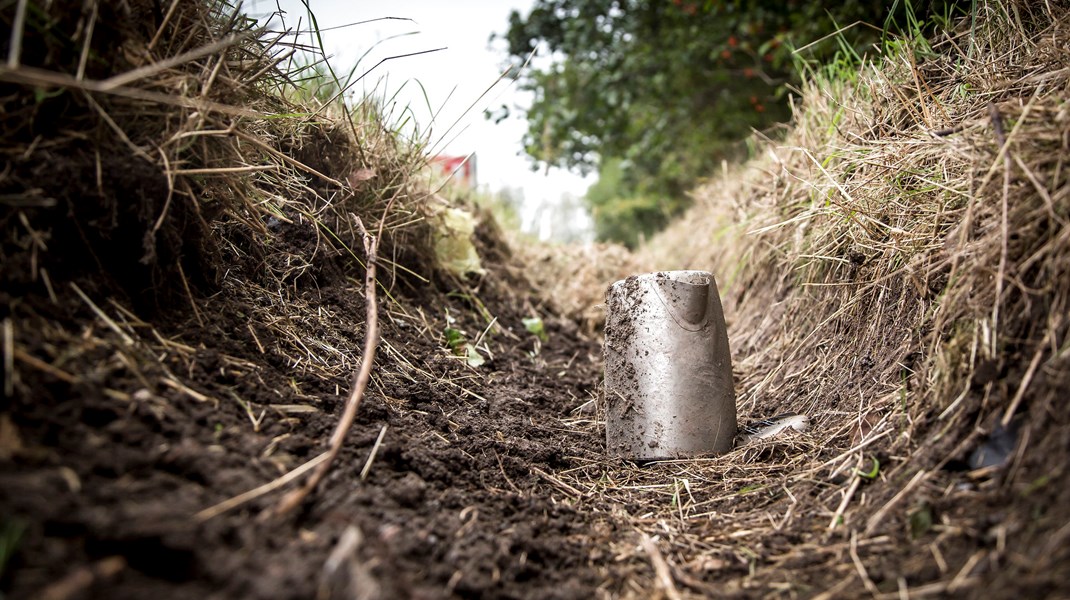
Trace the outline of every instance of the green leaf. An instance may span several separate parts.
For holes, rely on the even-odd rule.
[[[482,365],[487,361],[474,344],[467,341],[462,331],[451,327],[446,327],[444,330],[446,345],[455,355],[464,357],[466,364],[474,368]]]
[[[929,531],[933,524],[933,516],[930,507],[926,504],[922,504],[909,514],[909,520],[911,535],[912,539],[917,539]]]
[[[473,368],[477,368],[487,361],[473,344],[465,344],[465,351],[466,363]]]
[[[860,470],[856,470],[857,474],[861,477],[872,480],[876,478],[879,473],[880,465],[879,460],[875,457],[871,459],[872,461],[872,467],[869,472],[864,472]]]
[[[466,343],[463,333],[459,330],[449,327],[444,328],[444,333],[446,340],[446,344],[450,349],[456,353],[463,348]]]
[[[50,91],[44,88],[38,87],[34,87],[34,93],[35,103],[39,104],[48,99],[51,99],[57,97],[66,91],[64,88],[60,88],[53,91]]]
[[[1049,484],[1051,479],[1049,475],[1042,475],[1030,483],[1025,489],[1021,491],[1022,497],[1027,496],[1043,488]]]
[[[526,330],[536,336],[540,341],[545,342],[548,340],[548,336],[545,331],[543,321],[537,317],[531,318],[523,318],[522,322]]]

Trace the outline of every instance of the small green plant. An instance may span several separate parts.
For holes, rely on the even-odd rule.
[[[857,469],[856,472],[860,477],[867,479],[873,480],[878,476],[880,469],[880,465],[879,460],[875,457],[871,458],[872,465],[869,471],[862,471],[861,469]]]
[[[1025,489],[1020,492],[1021,496],[1025,497],[1047,486],[1050,482],[1051,477],[1047,475],[1043,475],[1032,481]]]
[[[523,318],[522,322],[526,330],[536,336],[540,341],[544,343],[548,341],[548,334],[546,333],[542,319],[538,317],[534,317],[530,318]]]
[[[918,539],[930,530],[933,525],[933,516],[932,511],[928,504],[922,503],[909,514],[909,522],[911,535],[912,539]]]
[[[468,341],[463,331],[453,327],[455,320],[447,312],[447,325],[444,330],[444,334],[446,346],[451,350],[454,355],[464,357],[466,363],[471,367],[476,368],[484,364],[487,360],[474,344]]]

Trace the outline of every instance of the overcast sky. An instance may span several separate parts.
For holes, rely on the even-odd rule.
[[[511,9],[527,15],[533,0],[469,0],[461,3],[438,0],[394,0],[388,3],[351,0],[308,0],[320,27],[324,45],[336,72],[347,72],[357,64],[357,74],[362,73],[386,57],[443,48],[433,53],[390,60],[377,67],[361,83],[366,91],[378,90],[397,95],[397,115],[408,105],[423,130],[430,128],[432,142],[443,141],[433,149],[449,155],[477,154],[478,181],[493,191],[504,186],[523,187],[529,213],[540,203],[554,205],[565,191],[581,197],[593,180],[554,168],[548,176],[531,171],[531,162],[522,154],[521,139],[527,124],[515,116],[497,125],[483,117],[484,109],[528,104],[526,98],[504,80],[479,99],[498,80],[505,58],[504,41],[488,42],[492,33],[505,34]],[[307,30],[306,8],[300,0],[278,0],[289,28]],[[255,0],[246,5],[253,16],[265,16],[276,10],[276,0]],[[347,27],[342,26],[384,17],[399,17],[407,20],[384,20]],[[303,41],[312,42],[310,34]]]

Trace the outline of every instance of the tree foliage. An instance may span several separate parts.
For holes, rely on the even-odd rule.
[[[588,196],[600,238],[631,242],[657,229],[687,206],[686,192],[724,158],[740,154],[739,141],[755,130],[789,119],[788,85],[797,79],[796,58],[792,50],[859,20],[882,25],[895,8],[882,0],[846,0],[829,8],[803,0],[537,0],[527,17],[513,11],[506,36],[513,65],[520,67],[539,45],[551,55],[536,67],[519,70],[521,87],[533,92],[533,102],[526,115],[529,126],[524,142],[526,151],[537,163],[587,171],[598,169],[603,180]],[[856,52],[879,37],[879,28],[855,27],[806,49],[806,55],[820,60],[840,51]]]

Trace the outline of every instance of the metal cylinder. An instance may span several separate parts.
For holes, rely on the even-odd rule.
[[[607,320],[605,330],[605,382],[607,451],[610,456],[642,461],[722,453],[731,449],[737,425],[730,353],[725,321],[716,283],[712,274],[704,271],[667,271],[634,276],[611,285],[607,292]]]

